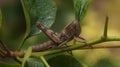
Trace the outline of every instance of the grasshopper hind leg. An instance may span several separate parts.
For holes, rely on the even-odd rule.
[[[56,43],[58,43],[60,41],[59,36],[59,34],[50,29],[49,29],[43,25],[41,24],[39,23],[41,22],[36,22],[36,26],[47,36],[50,38],[48,39],[50,39]]]

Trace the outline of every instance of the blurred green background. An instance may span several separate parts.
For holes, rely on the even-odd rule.
[[[120,26],[120,18],[119,20],[120,14],[120,0],[94,0],[90,7],[89,8],[87,13],[83,21],[81,22],[82,26],[82,31],[81,36],[85,38],[87,41],[92,40],[102,36],[105,19],[105,18],[108,14],[109,18],[109,25],[108,36],[113,36],[120,37],[120,30],[119,32]],[[15,50],[18,46],[21,40],[24,35],[25,31],[25,21],[21,5],[19,0],[0,0],[0,6],[2,10],[3,14],[3,19],[2,26],[0,29],[0,39],[4,40],[5,43],[13,50]],[[82,63],[87,67],[120,67],[120,49],[114,48],[110,48],[112,49],[98,49],[80,50],[75,50],[74,49],[73,54],[78,61]],[[74,16],[74,10],[72,0],[54,0],[58,8],[55,23],[52,25],[51,29],[52,29],[57,32],[60,32],[65,26],[73,21],[75,17]],[[26,41],[24,44],[23,49],[26,49],[28,46],[44,42],[45,41],[49,39],[42,33],[40,35],[34,36],[26,40]],[[101,45],[119,45],[120,43],[120,42],[109,42],[111,43],[98,44]]]

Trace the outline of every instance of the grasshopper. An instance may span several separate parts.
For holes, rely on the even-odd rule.
[[[39,23],[41,22],[37,22],[36,25],[44,34],[47,34],[45,35],[49,37],[50,40],[51,38],[51,40],[39,45],[36,45],[32,46],[33,52],[42,51],[52,48],[60,47],[60,46],[64,45],[70,41],[74,39],[75,41],[82,42],[86,43],[85,39],[79,36],[81,33],[80,19],[80,15],[81,15],[84,9],[85,8],[82,8],[80,7],[77,20],[75,20],[64,28],[60,33],[56,33],[50,29],[49,29],[43,25]],[[83,40],[85,41],[80,41]]]
[[[65,27],[59,34],[57,33],[56,33],[50,29],[47,28],[41,24],[37,22],[36,25],[41,31],[42,29],[42,33],[43,31],[51,40],[39,45],[32,46],[33,51],[37,52],[38,51],[43,51],[48,49],[53,48],[59,47],[66,44],[68,42],[74,39],[76,41],[82,42],[81,41],[81,40],[85,40],[85,39],[79,36],[81,32],[81,27],[79,21],[76,20],[74,21]]]

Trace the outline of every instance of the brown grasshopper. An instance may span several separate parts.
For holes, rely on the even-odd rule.
[[[68,42],[74,39],[76,41],[82,42],[80,41],[83,40],[84,40],[84,43],[86,43],[84,38],[83,38],[79,36],[81,32],[80,19],[80,17],[86,8],[85,9],[86,5],[81,6],[80,4],[79,10],[78,13],[79,11],[78,16],[76,19],[78,19],[74,21],[65,27],[60,33],[56,33],[53,31],[47,28],[41,24],[37,22],[36,25],[39,29],[43,31],[51,40],[44,43],[40,45],[35,46],[37,45],[33,46],[32,45],[33,51],[41,51],[46,50],[52,48],[59,47],[66,44]],[[86,2],[87,4],[87,1]]]
[[[41,51],[46,50],[52,48],[59,47],[66,44],[68,42],[74,39],[76,41],[82,42],[80,41],[83,40],[84,40],[84,43],[86,43],[84,38],[83,38],[79,36],[81,32],[80,19],[80,17],[82,13],[84,10],[84,8],[80,7],[78,15],[77,20],[74,21],[65,27],[60,33],[56,33],[50,29],[47,28],[41,24],[37,22],[36,25],[41,31],[42,29],[42,33],[43,31],[51,40],[44,43],[36,46],[37,45],[33,46],[32,45],[33,51]]]
[[[41,31],[42,29],[42,32],[48,36],[51,40],[39,45],[32,46],[33,51],[36,51],[34,52],[39,51],[43,51],[48,49],[53,48],[59,47],[66,44],[68,42],[74,39],[76,41],[82,42],[80,41],[83,40],[84,40],[84,43],[86,43],[84,38],[83,38],[79,36],[81,32],[80,19],[80,15],[82,14],[83,8],[80,7],[78,16],[77,20],[74,21],[65,27],[60,33],[56,33],[50,29],[47,28],[38,22],[37,21],[36,25]]]
[[[61,33],[57,34],[59,33],[56,33],[53,31],[47,28],[41,24],[37,22],[36,25],[39,29],[43,31],[51,40],[39,45],[32,46],[33,50],[33,51],[37,52],[35,51],[42,51],[52,48],[59,47],[74,39],[74,40],[78,41],[85,40],[84,38],[80,37],[79,36],[81,32],[81,29],[79,21],[76,20],[74,21],[68,25],[63,29]]]

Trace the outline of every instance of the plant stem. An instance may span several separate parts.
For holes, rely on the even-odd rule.
[[[40,56],[44,56],[48,55],[55,54],[63,52],[72,50],[85,49],[92,49],[89,47],[87,48],[86,46],[90,45],[91,46],[95,45],[106,42],[116,41],[120,41],[120,38],[112,37],[107,37],[106,39],[100,38],[87,42],[87,44],[85,43],[78,44],[67,47],[62,47],[54,49],[44,51],[38,52],[32,52],[31,56],[36,57]],[[120,48],[120,44],[119,46],[116,46],[112,45],[114,46],[99,46],[93,47],[93,49],[104,48]],[[18,56],[21,57],[25,55],[26,51],[16,51],[18,52],[13,52],[13,55],[16,55],[14,57]],[[46,61],[42,58],[44,57],[39,57],[44,60],[44,62]]]
[[[40,58],[42,61],[46,66],[46,67],[50,67],[50,66],[47,62],[43,56],[40,56]]]
[[[25,34],[18,47],[17,50],[20,50],[23,45],[23,44],[29,35],[30,31],[30,17],[28,13],[26,8],[25,7],[24,1],[22,0],[20,0],[23,8],[24,16],[25,14],[26,26],[26,30]]]
[[[97,49],[110,48],[120,48],[120,45],[116,45],[118,46],[94,46],[92,49]],[[86,47],[84,48],[80,48],[79,50],[87,49],[91,49],[92,48]]]
[[[90,45],[91,46],[95,45],[95,44],[104,43],[104,42],[110,42],[110,41],[120,41],[120,38],[115,38],[115,37],[107,37],[105,40],[101,38],[99,38],[95,40],[93,40],[88,42],[87,45],[84,43],[73,45],[68,47],[57,48],[58,49],[48,50],[43,52],[34,52],[34,53],[32,53],[33,56],[38,56],[38,55],[45,56],[45,55],[56,54],[56,53],[65,52],[65,51],[70,51],[70,50],[77,50],[77,49],[80,49],[86,46]],[[119,48],[120,46],[119,47],[118,46],[110,46],[110,47],[108,47],[107,46],[105,47],[105,46],[104,47],[100,47],[100,48],[117,48],[118,47]],[[86,49],[89,49],[89,48],[86,48]],[[94,50],[94,47],[93,47]],[[95,47],[97,49],[97,48]],[[99,47],[98,48],[99,48]]]

